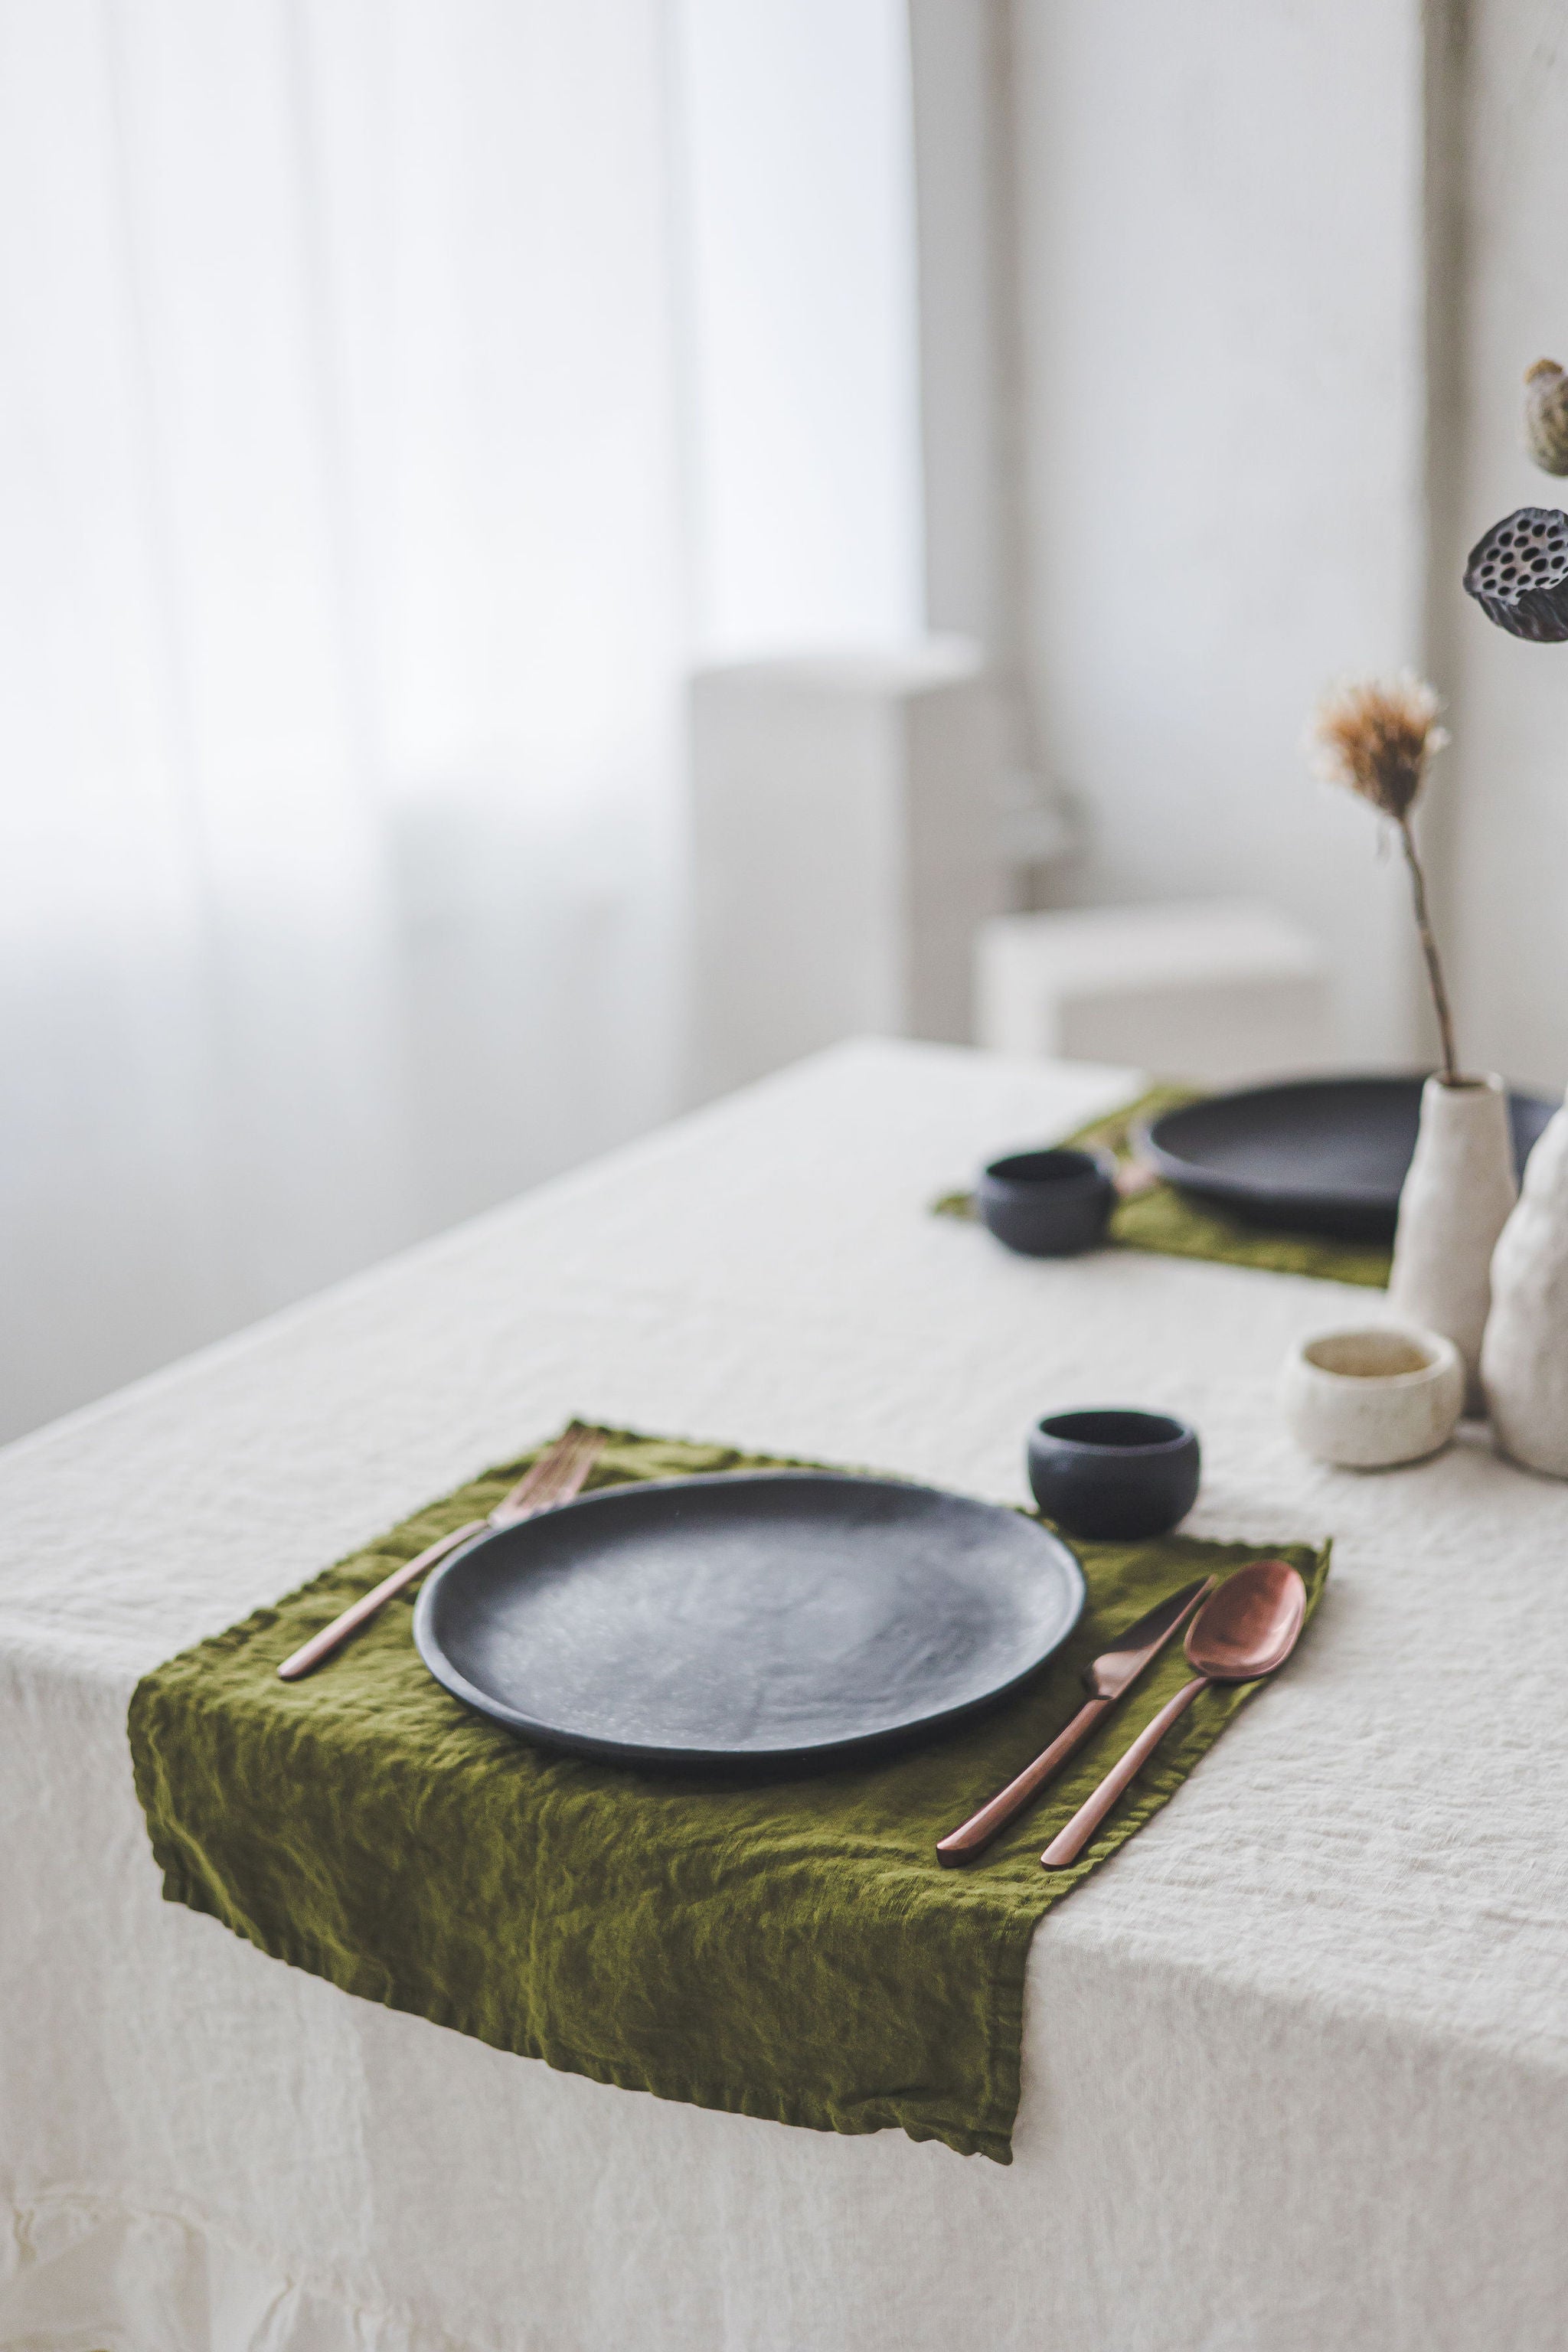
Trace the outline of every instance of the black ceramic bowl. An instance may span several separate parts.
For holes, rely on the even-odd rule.
[[[1200,1486],[1200,1445],[1194,1428],[1172,1416],[1128,1407],[1072,1410],[1045,1417],[1031,1430],[1026,1445],[1030,1486],[1042,1513],[1071,1535],[1089,1539],[1131,1540],[1155,1537],[1172,1529],[1190,1510]]]
[[[1115,1195],[1115,1163],[1101,1153],[1061,1148],[1016,1153],[993,1161],[981,1173],[974,1194],[978,1213],[993,1234],[1013,1251],[1032,1255],[1064,1255],[1089,1249],[1102,1242]]]

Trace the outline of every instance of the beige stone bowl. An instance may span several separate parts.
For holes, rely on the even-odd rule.
[[[1289,1353],[1282,1370],[1280,1393],[1283,1413],[1293,1436],[1305,1451],[1328,1464],[1363,1468],[1384,1467],[1422,1459],[1441,1448],[1454,1433],[1465,1401],[1465,1370],[1458,1351],[1447,1338],[1413,1325],[1382,1324],[1329,1331],[1300,1342]]]

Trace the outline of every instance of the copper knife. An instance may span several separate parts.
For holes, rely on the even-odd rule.
[[[1213,1575],[1193,1583],[1163,1601],[1122,1633],[1112,1647],[1100,1655],[1084,1669],[1083,1680],[1091,1696],[1051,1745],[995,1797],[937,1844],[936,1852],[942,1864],[953,1866],[981,1852],[1027,1803],[1099,1724],[1108,1708],[1128,1692],[1142,1672],[1172,1639],[1218,1580]]]

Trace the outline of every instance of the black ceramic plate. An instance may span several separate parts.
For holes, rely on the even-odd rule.
[[[1166,1180],[1192,1197],[1261,1225],[1351,1239],[1386,1241],[1393,1238],[1399,1194],[1414,1150],[1423,1079],[1418,1076],[1366,1076],[1296,1081],[1208,1097],[1167,1112],[1152,1123],[1140,1139],[1148,1158]],[[1556,1105],[1516,1092],[1510,1097],[1516,1158],[1521,1167]]]
[[[648,1482],[604,1490],[479,1539],[437,1569],[417,1601],[414,1635],[429,1670],[455,1696],[539,1742],[629,1761],[683,1766],[797,1762],[898,1743],[984,1706],[1041,1665],[1074,1629],[1084,1602],[1079,1562],[1058,1538],[1014,1510],[907,1483],[817,1472],[768,1472]]]

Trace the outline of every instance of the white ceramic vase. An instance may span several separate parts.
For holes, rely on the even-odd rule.
[[[1394,1316],[1451,1339],[1466,1369],[1467,1411],[1484,1410],[1479,1362],[1489,1304],[1491,1256],[1517,1197],[1517,1183],[1506,1090],[1500,1078],[1494,1076],[1447,1086],[1436,1076],[1426,1080],[1415,1151],[1401,1194],[1388,1299]]]
[[[1568,1477],[1568,1107],[1556,1111],[1530,1155],[1519,1200],[1498,1242],[1491,1270],[1491,1309],[1482,1349],[1482,1382],[1497,1443],[1503,1452],[1521,1464],[1559,1477]]]

